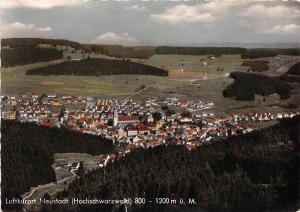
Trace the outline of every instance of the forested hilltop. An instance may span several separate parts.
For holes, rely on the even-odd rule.
[[[76,61],[67,61],[60,64],[53,65],[45,67],[32,69],[26,72],[27,75],[42,75],[46,76],[51,75],[66,75],[87,76],[113,75],[131,74],[144,75],[148,75],[167,76],[168,72],[165,70],[151,66],[146,65],[133,62],[125,60],[115,60],[95,58],[89,58]]]
[[[2,48],[1,51],[2,67],[8,67],[12,66],[23,65],[39,62],[46,62],[54,60],[63,59],[63,52],[56,49],[50,48],[44,48],[26,47],[22,47],[20,48],[7,48],[9,49]]]
[[[1,39],[1,47],[3,47],[7,46],[11,48],[32,47],[37,47],[42,44],[45,44],[55,46],[59,46],[57,45],[64,46],[68,46],[72,47],[76,49],[80,49],[81,48],[81,44],[77,42],[67,40],[63,39],[56,39],[36,38],[4,38],[6,39]]]
[[[287,74],[296,75],[300,75],[300,62],[294,65],[288,70]]]
[[[113,146],[112,141],[96,136],[84,134],[66,129],[41,127],[31,123],[22,123],[15,121],[1,120],[1,184],[1,194],[2,208],[7,209],[12,206],[5,205],[5,198],[12,199],[13,197],[17,198],[22,194],[30,189],[30,187],[56,181],[55,174],[51,166],[54,161],[53,154],[70,152],[85,153],[96,155],[104,153],[109,153],[113,151]]]
[[[246,101],[251,101],[255,99],[255,94],[266,96],[276,93],[279,95],[281,99],[285,99],[289,98],[290,94],[291,87],[287,84],[283,82],[279,79],[257,74],[238,72],[230,72],[230,77],[234,79],[234,82],[228,86],[223,90],[223,96],[229,98],[233,98],[237,100]]]
[[[134,197],[147,198],[146,204],[127,206],[129,211],[184,211],[188,209],[195,211],[256,211],[275,210],[282,211],[295,210],[299,205],[299,181],[300,177],[299,162],[300,156],[299,147],[300,117],[287,120],[283,120],[277,125],[247,134],[231,137],[227,139],[203,146],[191,151],[181,146],[161,146],[151,149],[137,149],[124,158],[117,162],[111,163],[105,168],[93,171],[71,184],[68,190],[61,193],[59,197],[86,199],[121,199],[131,197],[134,203]],[[104,206],[94,205],[55,205],[51,211],[112,211],[113,206],[109,205]],[[180,197],[187,203],[189,198],[195,198],[196,205],[165,204],[159,205],[155,204],[155,197],[167,197],[179,201]]]

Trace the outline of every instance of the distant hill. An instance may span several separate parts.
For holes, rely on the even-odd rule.
[[[111,45],[91,44],[83,44],[85,50],[102,54],[109,56],[120,58],[131,58],[146,59],[152,56],[155,52],[155,47],[130,47],[118,45]]]
[[[77,50],[81,50],[86,53],[93,52],[109,56],[121,58],[136,58],[145,59],[151,57],[154,53],[154,47],[128,47],[120,45],[116,45],[94,44],[81,44],[77,42],[72,41],[63,39],[55,39],[33,38],[7,38],[1,40],[1,46],[4,47],[16,48],[27,47],[37,47],[44,44],[48,45],[57,46],[68,46],[73,48]]]
[[[67,61],[60,64],[53,65],[45,67],[32,69],[26,72],[27,75],[45,75],[43,76],[52,75],[65,75],[86,76],[92,76],[111,75],[134,74],[141,75],[145,75],[168,76],[168,71],[158,68],[125,60],[115,60],[95,58],[87,58],[89,59],[84,59],[77,61]]]
[[[248,48],[239,47],[235,44],[226,46],[219,44],[218,45],[211,43],[211,46],[194,47],[188,46],[127,46],[117,45],[95,44],[83,44],[69,40],[61,39],[32,38],[7,38],[1,40],[1,47],[18,48],[34,48],[42,46],[40,45],[45,45],[49,47],[54,47],[62,46],[71,47],[79,51],[83,54],[89,54],[93,52],[99,54],[123,59],[128,58],[147,59],[155,54],[171,54],[194,55],[212,55],[219,56],[224,55],[241,54],[244,59],[250,58],[271,57],[278,55],[300,55],[300,50],[296,44],[294,48]],[[28,63],[35,60],[30,58],[30,53],[28,56]]]
[[[234,82],[228,86],[223,90],[223,96],[229,98],[233,98],[237,100],[246,101],[250,101],[255,99],[255,94],[266,96],[276,93],[279,94],[281,99],[289,98],[290,94],[291,87],[287,84],[278,79],[262,75],[248,73],[238,72],[234,72],[230,74],[230,77],[234,79]]]
[[[279,49],[275,49],[267,48],[269,49],[263,48],[260,48],[256,49],[247,49],[247,51],[242,54],[242,58],[247,59],[252,59],[264,57],[273,57],[279,55],[289,55],[293,56],[300,55],[300,49],[298,48]]]
[[[4,38],[6,39],[1,39],[1,47],[8,46],[11,48],[28,47],[36,47],[41,44],[46,44],[54,46],[60,45],[61,46],[68,46],[72,47],[76,49],[80,49],[81,48],[81,44],[77,42],[61,39],[55,39],[37,38]]]

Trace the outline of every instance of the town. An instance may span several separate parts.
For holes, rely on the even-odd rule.
[[[258,128],[256,123],[263,122],[285,118],[291,118],[300,114],[299,112],[293,112],[265,113],[261,114],[257,113],[230,113],[214,114],[208,110],[214,107],[213,101],[197,101],[181,100],[177,98],[168,98],[163,100],[155,99],[148,99],[144,101],[137,101],[130,99],[99,99],[91,97],[87,97],[67,95],[45,94],[39,95],[35,93],[29,93],[20,95],[5,95],[1,96],[1,114],[3,119],[17,120],[21,122],[33,122],[41,126],[48,127],[64,127],[70,129],[111,139],[118,148],[118,152],[110,155],[102,155],[100,158],[99,167],[105,167],[109,161],[117,160],[123,157],[135,148],[150,148],[155,146],[172,144],[185,145],[188,151],[214,140],[226,137],[232,135],[248,133]]]

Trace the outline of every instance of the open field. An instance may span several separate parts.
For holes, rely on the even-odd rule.
[[[97,168],[98,167],[99,157],[100,156],[93,156],[88,154],[82,153],[57,153],[55,154],[54,155],[54,162],[55,164],[64,163],[70,163],[82,161],[84,165],[85,172],[87,172]],[[56,173],[57,179],[61,179],[60,174],[62,173],[58,173],[56,170]]]
[[[219,68],[223,68],[223,72],[243,71],[247,71],[247,67],[240,66],[243,61],[240,55],[223,55],[214,59],[209,58],[210,55],[198,55],[200,56],[192,55],[154,55],[142,63],[150,65],[169,70],[179,69],[183,69],[186,71],[215,71]]]
[[[40,94],[43,93],[69,94],[78,95],[97,96],[121,98],[125,97],[133,93],[142,85],[149,85],[164,78],[163,77],[136,75],[129,75],[101,76],[97,77],[91,76],[54,76],[24,75],[27,69],[33,66],[38,66],[34,64],[21,67],[9,68],[1,68],[1,92],[6,94],[30,92],[34,91]]]
[[[168,73],[168,77],[172,79],[187,79],[194,80],[201,79],[220,78],[229,76],[229,73],[225,72],[215,71],[187,71],[173,70],[169,70]]]
[[[151,76],[144,76],[140,75],[134,76],[130,75],[116,76],[86,77],[82,76],[35,76],[25,75],[26,70],[33,68],[40,67],[55,63],[62,62],[61,60],[49,63],[42,63],[1,69],[1,73],[2,93],[21,93],[34,91],[40,93],[49,93],[66,94],[64,93],[80,95],[103,96],[121,98],[133,95],[136,93],[141,85],[145,85],[146,87],[158,82],[169,84],[169,79],[161,77]],[[146,64],[159,66],[163,62],[175,64],[182,60],[185,64],[190,64],[196,67],[201,63],[202,64],[201,58],[207,59],[207,56],[165,55],[156,55],[147,60]],[[233,65],[240,66],[241,60],[239,55],[235,55],[231,56],[225,56],[218,58],[214,62],[229,61],[226,63]],[[216,71],[217,64],[205,66],[205,71],[210,70]],[[66,51],[70,52],[73,50],[68,50]],[[245,69],[245,66],[240,68]],[[224,72],[226,69],[224,66]]]
[[[62,62],[63,61],[55,61],[48,63],[42,63],[1,69],[1,90],[2,94],[8,94],[29,92],[46,93],[67,94],[91,96],[103,98],[132,98],[141,100],[147,98],[156,98],[177,97],[184,99],[210,100],[214,101],[216,106],[213,111],[268,111],[289,110],[289,105],[300,97],[299,85],[295,84],[295,88],[290,99],[284,102],[274,99],[264,102],[260,101],[248,102],[240,102],[230,99],[224,98],[222,94],[223,89],[230,84],[233,80],[222,76],[218,78],[202,80],[197,77],[196,79],[174,79],[166,77],[138,75],[125,75],[103,76],[98,77],[90,76],[41,76],[25,75],[26,70],[35,67],[45,66],[50,64]],[[207,72],[224,74],[225,71],[228,72],[240,70],[244,71],[249,68],[245,66],[241,66],[242,60],[239,55],[226,55],[214,60],[209,59],[208,56],[174,55],[155,55],[144,62],[146,64],[161,67],[162,65],[166,67],[170,65],[174,68],[190,67],[193,72]],[[285,64],[285,61],[293,60],[295,58],[283,57],[284,61],[281,60],[279,64]],[[273,70],[279,66],[272,62],[275,58],[270,59],[270,64]],[[201,59],[208,61],[208,66],[203,66]],[[224,71],[215,71],[220,65],[221,63]],[[144,89],[140,89],[142,85],[146,85]],[[278,107],[278,104],[283,107],[285,108]],[[297,109],[297,105],[292,109]]]

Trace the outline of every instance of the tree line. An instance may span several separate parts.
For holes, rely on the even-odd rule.
[[[291,86],[280,80],[280,79],[257,74],[237,72],[230,73],[230,77],[234,79],[234,82],[226,87],[223,91],[223,96],[229,98],[233,98],[237,100],[246,101],[251,101],[255,99],[255,94],[266,96],[276,93],[279,95],[281,99],[285,99],[289,98],[290,94]]]
[[[150,57],[155,54],[172,54],[195,55],[213,55],[217,56],[235,54],[241,54],[243,59],[253,59],[263,57],[273,57],[279,55],[300,55],[300,48],[289,48],[285,49],[281,48],[260,48],[248,49],[240,47],[201,47],[157,46],[135,46],[131,47],[119,45],[93,44],[82,44],[73,41],[61,39],[28,38],[8,38],[6,39],[2,39],[1,42],[2,47],[7,46],[11,48],[30,47],[36,47],[41,44],[46,44],[54,46],[69,46],[82,51],[86,53],[93,52],[119,58],[133,58],[146,59]]]
[[[54,60],[62,59],[63,55],[62,51],[58,51],[57,49],[47,48],[23,47],[25,48],[11,48],[7,49],[3,48],[1,50],[2,66],[5,67],[21,65],[29,64],[39,62],[46,62]]]
[[[93,155],[108,153],[112,152],[114,148],[113,147],[112,141],[98,136],[89,135],[62,128],[53,128],[41,127],[31,123],[22,123],[15,121],[1,120],[1,184],[1,193],[2,209],[9,209],[21,207],[20,205],[5,205],[5,199],[19,198],[21,194],[22,194],[30,189],[30,187],[57,181],[56,180],[55,173],[51,166],[54,162],[53,153],[65,153],[69,152],[86,153]]]
[[[269,65],[269,61],[263,60],[255,60],[253,61],[245,61],[240,65],[243,66],[250,66],[250,67],[249,71],[258,72],[263,72],[268,70],[269,68],[268,63]]]
[[[76,49],[80,49],[81,48],[81,44],[77,42],[72,41],[63,39],[55,39],[37,38],[4,38],[6,39],[1,39],[1,46],[4,47],[4,46],[8,46],[11,48],[32,47],[36,47],[41,44],[46,44],[54,46],[59,46],[57,45],[64,46],[68,46],[72,47]]]
[[[189,152],[184,146],[171,145],[167,146],[160,146],[148,149],[137,149],[121,160],[110,164],[105,168],[90,172],[70,185],[68,189],[58,194],[59,198],[71,198],[75,197],[81,199],[115,199],[132,198],[134,203],[137,197],[153,201],[140,204],[127,205],[128,211],[184,211],[190,209],[197,211],[237,211],[292,210],[296,208],[299,195],[299,159],[300,117],[289,120],[282,120],[277,125],[247,134],[230,137],[224,140],[215,141],[211,144],[201,146]],[[50,211],[125,211],[122,205],[101,205],[57,205],[52,207]],[[157,205],[154,201],[156,197],[175,199],[178,201],[182,199],[187,203],[189,198],[193,198],[197,204],[178,204],[174,205],[170,204]]]
[[[95,58],[86,58],[88,59],[83,59],[79,61],[67,61],[60,64],[57,64],[45,67],[38,68],[32,69],[27,71],[26,74],[31,75],[45,75],[43,76],[52,75],[65,75],[88,76],[113,75],[129,74],[146,75],[167,76],[168,72],[165,70],[151,66],[146,65],[125,60],[115,60]]]
[[[297,63],[290,68],[287,73],[287,74],[296,75],[300,75],[300,62],[298,63]]]
[[[173,54],[192,55],[211,55],[220,56],[223,54],[229,55],[232,54],[241,54],[247,51],[247,49],[246,48],[234,47],[183,47],[163,46],[157,46],[156,49],[155,53],[158,54]]]
[[[247,51],[243,53],[242,53],[241,57],[244,59],[254,59],[264,57],[274,57],[278,55],[292,55],[290,56],[300,55],[300,49],[296,48],[278,49],[267,49],[261,48],[263,49],[247,49]]]

